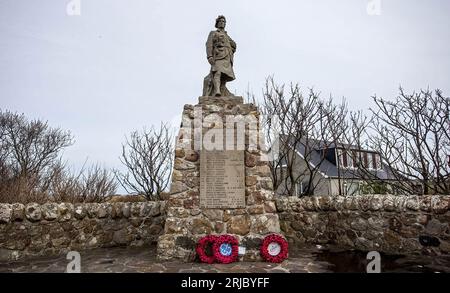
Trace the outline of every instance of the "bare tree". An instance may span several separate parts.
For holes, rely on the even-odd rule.
[[[101,201],[107,196],[116,192],[116,184],[110,172],[95,165],[86,170],[84,168],[76,175],[71,174],[62,162],[60,154],[63,149],[73,144],[73,139],[70,133],[57,128],[52,128],[45,122],[38,120],[29,121],[25,116],[7,111],[0,111],[0,202],[19,202],[26,203],[30,202],[65,201],[74,202]]]
[[[141,133],[137,131],[132,132],[129,139],[127,138],[126,143],[122,145],[122,153],[120,160],[127,169],[126,173],[116,171],[116,175],[121,185],[129,192],[145,195],[148,200],[158,200],[161,194],[168,186],[173,163],[173,136],[167,124],[161,123],[160,128],[151,127],[150,130],[145,130]]]
[[[117,189],[117,183],[114,174],[107,169],[102,167],[98,164],[95,164],[87,168],[83,167],[78,173],[71,172],[61,163],[56,165],[52,172],[48,177],[49,192],[56,202],[101,202],[105,201],[107,197],[115,194]]]
[[[72,137],[69,132],[56,128],[52,128],[45,122],[38,120],[29,121],[23,114],[21,115],[7,111],[0,111],[0,161],[0,168],[2,172],[1,185],[0,189],[2,194],[11,198],[16,197],[29,197],[30,199],[39,195],[44,197],[46,186],[42,184],[46,175],[50,172],[62,149],[72,144]]]
[[[116,192],[117,188],[117,183],[114,179],[114,175],[111,171],[97,164],[89,167],[86,172],[82,172],[81,186],[82,188],[81,196],[85,202],[100,202],[104,201],[105,197],[112,195]]]
[[[348,112],[345,101],[337,105],[333,103],[332,98],[326,101],[320,99],[314,91],[310,90],[306,98],[301,92],[298,84],[291,84],[287,92],[283,86],[276,85],[272,78],[268,78],[264,90],[264,100],[261,108],[265,118],[264,125],[267,130],[281,133],[282,145],[278,156],[270,165],[275,189],[279,188],[283,183],[286,193],[293,195],[295,191],[295,186],[309,176],[308,185],[305,194],[313,193],[315,187],[313,183],[323,159],[312,160],[315,151],[332,147],[339,148],[337,162],[339,194],[345,193],[341,178],[345,177],[347,182],[353,180],[365,182],[379,190],[389,187],[390,191],[405,193],[437,194],[450,192],[450,99],[443,96],[441,91],[423,90],[417,93],[407,94],[400,87],[400,96],[392,103],[381,98],[373,97],[376,107],[370,111],[372,115],[368,117],[362,111]],[[350,169],[340,167],[340,160],[344,158],[350,158],[352,165]],[[302,159],[304,167],[299,168],[298,161]],[[270,143],[272,137],[266,132],[266,138]],[[423,190],[418,190],[416,186],[421,186]],[[372,158],[369,163],[369,152]],[[316,164],[307,164],[312,161]]]
[[[334,150],[338,148],[346,149],[345,141],[345,137],[349,130],[348,116],[349,114],[348,107],[344,98],[339,105],[334,104],[333,99],[330,97],[326,104],[326,115],[321,117],[320,123],[325,125],[320,127],[321,131],[319,138],[323,140],[325,144],[324,149],[328,149],[329,148]],[[338,190],[338,194],[342,196],[345,192],[342,188],[342,178],[344,174],[342,174],[342,169],[339,163],[340,162],[339,153],[337,156],[337,170]]]
[[[441,193],[446,194],[450,193],[450,167],[448,163],[448,157],[450,153],[450,122],[449,113],[450,105],[449,98],[445,98],[440,90],[424,90],[408,94],[400,87],[400,94],[394,102],[387,101],[381,98],[373,97],[377,108],[371,110],[374,116],[371,126],[377,135],[370,137],[370,142],[373,146],[382,156],[385,162],[396,177],[397,187],[406,192],[411,193],[436,194]],[[423,190],[415,188],[419,183]]]
[[[363,145],[380,156],[376,161],[385,173],[383,178],[374,168],[370,168],[366,157],[360,156],[355,160],[358,166],[357,179],[363,179],[370,186],[374,186],[383,191],[407,194],[432,194],[449,192],[449,172],[448,157],[450,145],[449,134],[450,130],[449,117],[449,100],[443,97],[441,91],[437,90],[434,93],[428,90],[408,95],[400,87],[400,94],[394,102],[387,101],[381,98],[373,97],[377,108],[371,109],[372,117],[367,117],[360,111],[351,115],[350,130],[345,137],[347,143],[355,145],[361,150]]]
[[[340,147],[341,150],[338,162],[339,172],[347,172],[346,183],[350,185],[357,183],[359,187],[363,187],[359,191],[365,193],[387,193],[387,184],[390,183],[390,173],[385,169],[378,152],[369,144],[369,138],[376,134],[369,128],[373,121],[373,117],[365,115],[362,110],[348,112],[347,130],[343,134]],[[353,166],[341,166],[344,160]],[[379,168],[373,165],[374,160]],[[359,183],[364,183],[364,186],[359,186]],[[379,172],[384,172],[381,177]],[[372,159],[375,154],[376,158]],[[382,186],[384,187],[382,192]]]
[[[299,84],[291,84],[287,93],[284,85],[277,85],[271,76],[266,81],[265,87],[263,92],[264,98],[261,110],[265,117],[263,124],[266,131],[265,136],[269,144],[274,143],[271,134],[274,130],[280,134],[281,144],[278,157],[269,163],[271,171],[275,189],[282,188],[288,195],[295,195],[298,184],[305,182],[303,194],[308,195],[313,194],[322,177],[318,175],[320,171],[320,167],[326,156],[326,150],[334,143],[339,140],[346,130],[345,118],[347,114],[347,107],[344,100],[339,106],[333,103],[332,98],[325,100],[319,99],[319,94],[310,89],[306,97],[302,93]]]
[[[7,111],[1,112],[2,126],[2,131],[4,138],[5,147],[9,149],[9,156],[6,160],[17,174],[26,176],[29,174],[36,174],[51,165],[54,160],[58,157],[60,150],[73,144],[71,133],[57,128],[53,128],[49,127],[47,122],[43,122],[39,120],[28,121],[25,116],[16,114]]]

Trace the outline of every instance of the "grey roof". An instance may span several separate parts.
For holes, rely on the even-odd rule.
[[[395,179],[391,169],[386,165],[382,163],[382,169],[376,170],[368,170],[362,171],[358,169],[338,168],[336,164],[322,157],[321,151],[328,148],[334,152],[336,148],[341,148],[348,145],[338,144],[310,139],[307,144],[305,140],[300,140],[300,143],[296,144],[295,152],[304,158],[307,151],[309,158],[308,162],[314,166],[319,166],[320,172],[329,177],[335,178],[352,179],[357,179],[368,178],[384,180],[391,180]],[[289,141],[294,141],[291,139],[285,141],[287,146],[292,149],[295,142],[290,143]],[[363,151],[374,152],[370,150],[359,149]],[[358,149],[354,146],[351,146],[351,149]],[[305,149],[308,144],[309,146],[308,150]],[[283,144],[283,137],[282,142]]]

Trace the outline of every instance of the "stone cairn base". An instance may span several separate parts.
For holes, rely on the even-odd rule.
[[[259,119],[259,113],[257,107],[252,104],[244,104],[242,97],[200,97],[197,105],[185,105],[183,110],[181,128],[176,143],[175,160],[170,191],[166,203],[166,210],[167,216],[163,233],[159,238],[157,248],[158,259],[164,261],[177,259],[188,262],[196,260],[195,245],[201,237],[212,234],[217,235],[230,234],[238,238],[240,246],[246,246],[246,254],[239,259],[246,261],[260,261],[259,249],[262,239],[269,233],[280,233],[280,226],[273,195],[273,187],[268,162],[261,160],[261,150],[259,146],[255,149],[249,146],[249,127],[245,127],[245,207],[233,209],[206,209],[200,207],[200,152],[194,149],[197,137],[194,132],[200,130],[204,133],[213,128],[217,128],[216,123],[207,123],[212,115],[221,117],[224,128],[226,123],[226,116],[252,115]],[[201,108],[201,125],[198,117]],[[259,129],[259,121],[256,127]]]

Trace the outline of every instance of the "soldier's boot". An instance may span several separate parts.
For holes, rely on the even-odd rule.
[[[220,77],[220,73],[217,72],[214,76],[214,81],[213,79],[215,94],[213,95],[217,96],[221,96],[220,85],[221,84]]]
[[[212,88],[213,86],[212,81],[211,74],[209,74],[204,78],[203,87],[203,96],[207,96],[212,94]]]

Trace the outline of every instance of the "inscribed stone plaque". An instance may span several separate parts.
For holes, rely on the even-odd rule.
[[[245,188],[244,151],[201,151],[200,156],[200,204],[201,208],[245,208]]]

